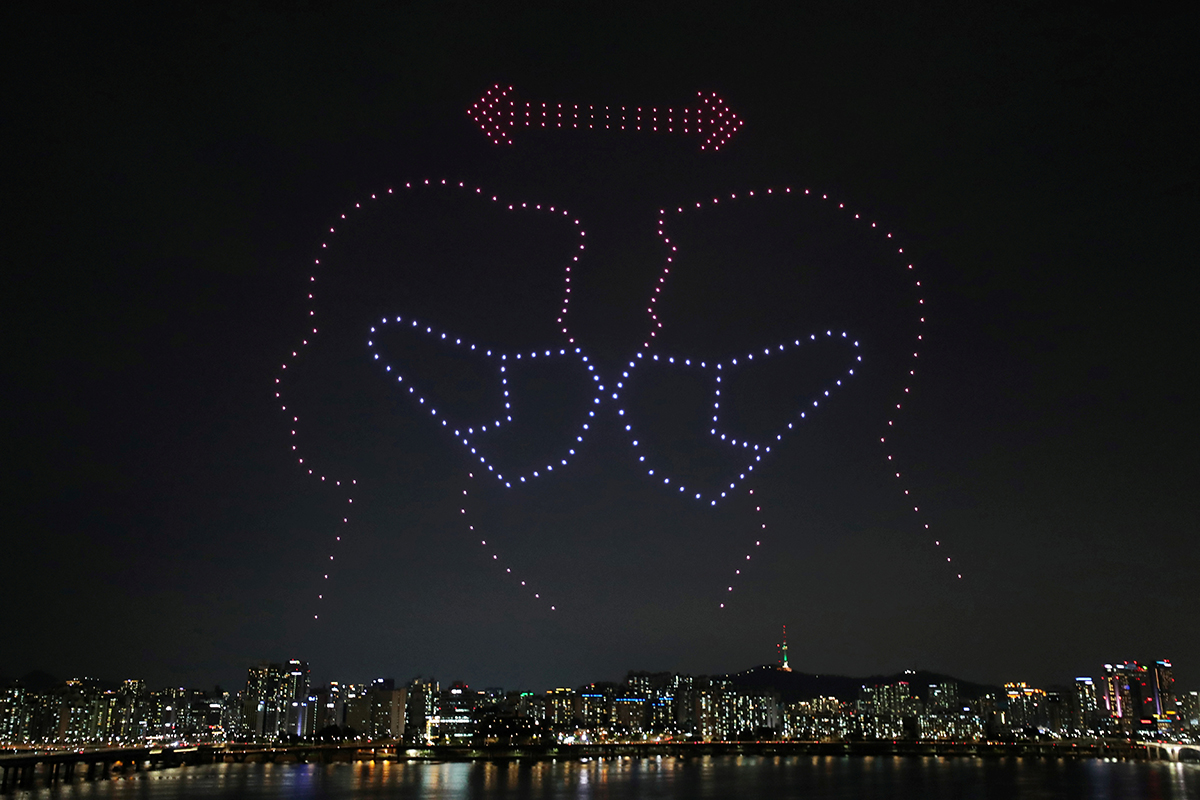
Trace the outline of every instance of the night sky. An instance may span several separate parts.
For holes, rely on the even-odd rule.
[[[30,672],[237,688],[251,661],[307,658],[315,680],[426,676],[530,690],[620,678],[627,669],[728,672],[771,661],[785,623],[794,668],[862,676],[920,667],[982,682],[1063,683],[1114,660],[1172,658],[1181,688],[1200,688],[1200,502],[1195,391],[1197,198],[1195,17],[1155,17],[1126,5],[1005,3],[968,12],[829,3],[768,10],[450,3],[367,5],[199,5],[193,13],[7,17],[6,387],[0,676]],[[692,135],[517,129],[512,147],[492,145],[465,111],[497,82],[528,102],[694,107],[698,92],[717,93],[746,124],[715,154]],[[400,317],[527,360],[510,373],[516,421],[488,441],[488,453],[517,476],[578,445],[569,465],[506,490],[384,370],[387,362],[457,419],[489,419],[501,402],[498,363],[397,326],[369,333],[381,316]],[[714,373],[657,366],[634,370],[618,403],[608,393],[638,349],[715,363],[805,337],[808,343],[728,374],[721,425],[763,443],[816,398],[822,401],[717,508],[677,492],[679,480],[709,492],[748,463],[708,433]],[[529,351],[567,348],[558,320],[566,266],[573,266],[569,334],[588,357],[527,359]],[[918,291],[878,232],[887,229],[917,269]],[[659,285],[661,333],[649,350],[647,302]],[[331,243],[313,304],[306,300],[322,241]],[[522,202],[570,210],[567,218],[506,208]],[[288,413],[274,397],[282,363],[289,369]],[[333,480],[356,479],[348,524],[346,494]],[[301,346],[313,308],[322,334]],[[815,195],[764,199],[766,187]],[[655,454],[653,478],[636,456]]]

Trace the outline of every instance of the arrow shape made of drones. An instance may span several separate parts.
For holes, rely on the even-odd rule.
[[[494,144],[513,144],[513,135],[518,127],[634,131],[694,135],[702,137],[701,150],[715,151],[726,145],[743,122],[716,93],[698,92],[694,107],[662,107],[540,102],[518,100],[511,86],[503,87],[497,83],[466,111]]]

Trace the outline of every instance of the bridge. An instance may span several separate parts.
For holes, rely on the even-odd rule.
[[[29,751],[0,756],[0,793],[7,793],[22,788],[32,788],[41,766],[41,778],[48,787],[59,781],[69,783],[77,779],[90,780],[108,777],[114,772],[140,771],[144,769],[158,769],[189,764],[212,763],[215,750],[213,746],[169,747],[139,747],[69,750]]]
[[[1175,762],[1188,761],[1195,761],[1200,762],[1200,744],[1160,742],[1148,742],[1145,747],[1152,753],[1155,760]]]

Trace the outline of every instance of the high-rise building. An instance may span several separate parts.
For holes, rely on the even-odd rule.
[[[520,692],[517,710],[519,715],[537,723],[546,723],[548,719],[547,697],[531,692]]]
[[[1046,728],[1049,732],[1061,736],[1070,728],[1070,709],[1067,701],[1059,691],[1047,691],[1045,695],[1045,712]]]
[[[855,715],[853,704],[843,703],[834,697],[819,697],[809,701],[800,701],[789,704],[783,713],[783,738],[793,739],[842,741],[848,739],[856,732],[853,728],[858,719]]]
[[[336,681],[331,681],[328,685],[317,689],[314,693],[317,720],[315,727],[317,732],[334,728],[341,728],[344,723],[344,698],[342,685]]]
[[[72,679],[65,682],[64,686],[54,691],[58,707],[58,717],[56,729],[52,741],[74,746],[81,745],[94,741],[94,712],[92,698],[95,693],[79,679]]]
[[[98,743],[111,744],[116,742],[116,729],[119,697],[116,691],[111,690],[100,693],[94,700],[95,714],[95,736],[94,741]]]
[[[385,740],[397,741],[403,738],[405,727],[407,692],[405,688],[395,688],[393,679],[381,679],[374,680],[369,693],[371,708],[371,738],[376,741]]]
[[[1170,660],[1160,660],[1150,667],[1127,661],[1119,664],[1105,664],[1102,680],[1102,710],[1112,728],[1126,736],[1136,732],[1146,734],[1169,734],[1179,726],[1179,715],[1175,704],[1173,671]]]
[[[222,705],[221,720],[225,733],[226,741],[241,741],[247,738],[246,731],[247,729],[242,716],[243,710],[243,691],[234,693],[226,692],[222,698]]]
[[[693,707],[692,717],[695,725],[694,736],[705,741],[720,740],[719,696],[722,686],[703,686],[699,681],[691,693],[691,703]]]
[[[647,698],[637,693],[629,692],[617,692],[613,699],[613,721],[619,730],[630,735],[639,735],[646,729],[648,722],[647,709],[648,705]]]
[[[1177,698],[1181,728],[1194,734],[1200,734],[1200,691],[1180,692]]]
[[[133,743],[145,739],[150,733],[149,693],[143,680],[138,679],[126,679],[117,691],[118,697],[114,732],[118,742]]]
[[[1073,687],[1072,700],[1070,704],[1071,716],[1071,725],[1075,735],[1080,736],[1092,735],[1096,731],[1100,718],[1100,708],[1095,683],[1091,677],[1076,677]]]
[[[929,695],[924,712],[918,717],[916,729],[917,736],[922,739],[957,741],[977,741],[984,736],[984,723],[982,719],[963,705],[957,696],[957,685],[952,683],[929,686]]]
[[[630,671],[627,675],[624,688],[618,691],[614,707],[617,724],[633,732],[639,731],[643,733],[675,731],[676,725],[676,701],[672,674],[668,672],[651,673]]]
[[[309,683],[309,671],[307,662],[294,659],[285,664],[262,662],[248,668],[246,688],[243,694],[243,720],[249,738],[261,741],[275,741],[285,735],[302,735],[305,731],[305,720],[308,713]]]
[[[158,735],[165,741],[180,741],[187,735],[191,726],[191,700],[190,693],[182,687],[164,689],[151,694]]]
[[[308,662],[293,659],[288,662],[283,689],[286,708],[285,729],[283,733],[294,736],[303,736],[311,727],[309,716],[311,709],[309,698],[310,680]]]
[[[26,703],[26,690],[18,685],[0,690],[0,743],[7,744],[23,744],[28,742],[28,711]]]
[[[222,691],[219,686],[211,693],[195,693],[193,700],[194,717],[197,721],[193,741],[220,742],[231,741],[233,727],[232,720],[228,719],[227,709],[230,707],[231,693]]]
[[[945,682],[928,686],[924,708],[917,720],[916,732],[919,738],[958,741],[970,741],[980,739],[983,734],[983,722],[977,715],[966,709],[959,696],[959,685],[954,682]]]
[[[698,728],[696,713],[697,709],[696,699],[697,687],[695,678],[690,675],[673,675],[670,684],[670,689],[674,700],[676,715],[675,730],[681,733],[694,735]]]
[[[1163,659],[1155,662],[1153,666],[1148,668],[1149,684],[1153,697],[1153,727],[1156,734],[1170,736],[1176,735],[1180,732],[1182,723],[1174,691],[1173,669],[1170,661]]]
[[[614,687],[610,684],[593,684],[580,688],[578,695],[580,701],[579,714],[583,727],[595,730],[606,729],[611,725],[613,717],[613,691]]]
[[[694,736],[705,741],[726,741],[758,737],[776,738],[784,728],[778,697],[773,691],[734,685],[727,677],[701,678],[693,680],[688,696],[692,707],[691,718],[694,722]]]
[[[251,740],[273,739],[278,730],[279,709],[278,704],[278,697],[282,680],[282,666],[264,662],[248,668],[246,685],[243,695],[244,708],[243,717],[247,727],[247,738]]]
[[[344,700],[344,726],[347,736],[363,740],[369,739],[372,734],[370,688],[368,684],[345,684],[343,688]]]
[[[43,694],[33,693],[28,696],[27,705],[29,716],[28,726],[29,726],[28,740],[33,743],[42,744],[54,743],[59,735],[61,705],[58,697],[52,694]]]
[[[546,692],[546,719],[554,730],[564,731],[574,726],[580,714],[581,702],[579,696],[573,688],[555,688]]]
[[[860,710],[873,713],[877,715],[904,716],[916,716],[920,711],[920,700],[912,694],[910,684],[906,681],[900,681],[896,683],[861,687],[859,695]]]
[[[1008,728],[1014,731],[1048,729],[1047,693],[1043,690],[1031,687],[1023,682],[1005,683],[1007,706],[1005,718]]]
[[[1101,679],[1101,697],[1103,713],[1109,722],[1120,730],[1127,732],[1133,728],[1133,720],[1138,716],[1137,704],[1134,700],[1134,685],[1130,680],[1131,667],[1136,668],[1136,664],[1132,665],[1127,662],[1123,664],[1103,664],[1104,671]]]
[[[944,682],[937,684],[932,684],[928,686],[925,710],[930,713],[960,712],[958,684],[953,682]]]
[[[455,681],[448,689],[441,692],[438,699],[437,716],[433,718],[432,730],[429,737],[445,744],[468,744],[474,734],[474,714],[479,694],[471,691],[466,683]]]
[[[1177,711],[1174,690],[1173,669],[1170,660],[1158,660],[1150,669],[1150,683],[1153,693],[1154,716],[1163,717]]]
[[[436,680],[417,677],[410,681],[407,686],[405,731],[407,740],[411,742],[429,743],[431,732],[429,721],[437,715],[437,708],[440,686]]]

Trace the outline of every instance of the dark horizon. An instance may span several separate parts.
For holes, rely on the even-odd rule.
[[[1179,687],[1200,687],[1197,423],[1186,376],[1193,366],[1197,150],[1180,108],[1193,75],[1188,19],[1089,6],[927,10],[809,5],[712,16],[699,11],[363,6],[349,12],[312,3],[290,13],[237,5],[159,14],[10,12],[16,65],[8,331],[10,354],[0,603],[18,626],[0,655],[0,673],[139,675],[154,685],[238,684],[253,661],[306,657],[323,680],[362,675],[489,677],[501,686],[553,686],[629,668],[717,675],[769,655],[786,623],[793,667],[810,673],[877,674],[930,667],[980,683],[1045,685],[1116,660],[1171,658]],[[494,84],[513,86],[521,101],[685,107],[713,93],[744,122],[714,153],[695,135],[525,129],[496,146],[467,111]],[[499,364],[399,329],[398,315],[503,353],[582,349],[505,372],[518,412],[493,438],[463,444],[397,386],[402,371],[456,421],[500,408]],[[715,362],[788,345],[723,383],[721,431],[709,435],[715,371],[647,363],[621,378],[637,351]],[[481,455],[532,480],[508,490],[500,480],[467,478]],[[506,200],[569,209],[569,220],[494,208],[477,187]],[[727,427],[731,438],[777,445],[748,479],[752,459],[716,440]],[[463,194],[379,195],[425,179],[464,183]],[[274,397],[283,363],[292,364],[284,400],[305,416],[294,429]],[[561,332],[564,265],[573,265],[568,335]],[[308,278],[327,238],[331,246],[311,308]],[[300,344],[312,310],[323,331],[311,346]],[[354,514],[334,481],[354,479]],[[918,288],[890,246],[912,257]],[[292,429],[312,460],[297,463]]]

